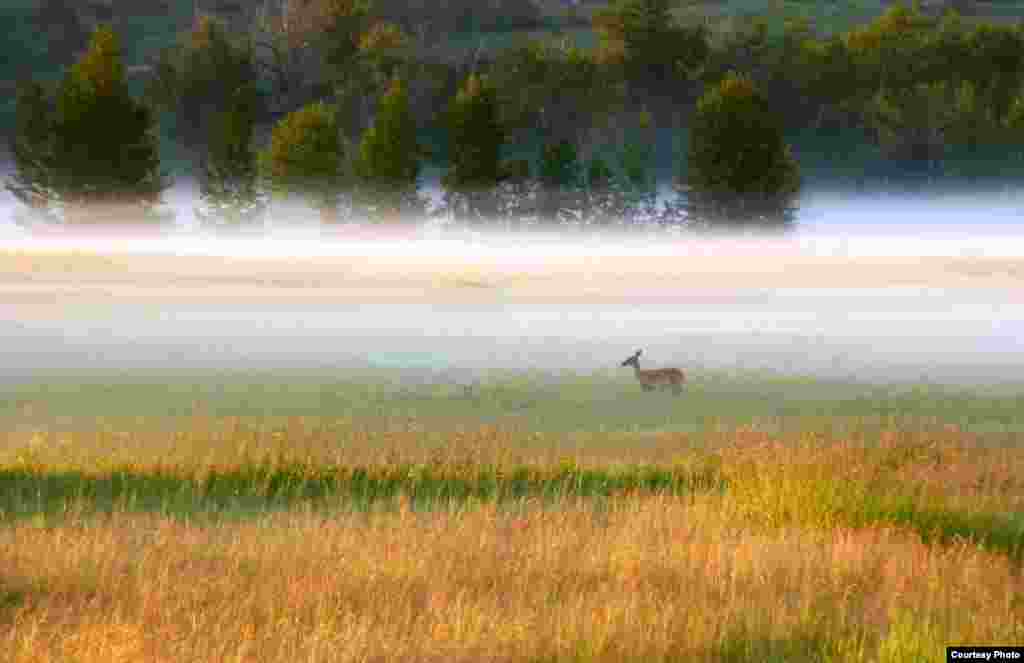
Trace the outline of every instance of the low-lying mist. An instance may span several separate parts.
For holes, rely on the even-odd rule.
[[[858,207],[835,197],[812,200],[797,231],[786,235],[713,237],[644,229],[580,233],[505,232],[450,228],[434,223],[393,228],[353,224],[325,228],[307,219],[269,224],[258,232],[228,234],[179,225],[155,231],[0,226],[0,363],[7,378],[84,371],[143,371],[225,367],[263,369],[314,367],[337,371],[365,365],[441,376],[498,369],[593,372],[615,370],[623,359],[642,347],[644,367],[733,368],[885,381],[908,380],[991,382],[1019,381],[1024,363],[1024,240],[1008,197],[990,210],[954,201],[937,204],[897,200]],[[856,232],[850,223],[859,209],[865,226]]]

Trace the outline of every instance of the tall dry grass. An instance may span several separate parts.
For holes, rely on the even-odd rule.
[[[0,648],[11,663],[155,661],[807,661],[941,661],[947,643],[1022,642],[1024,629],[1024,581],[1007,557],[964,542],[931,547],[912,534],[890,527],[816,529],[759,527],[735,522],[715,498],[679,499],[663,495],[617,499],[601,510],[581,502],[547,510],[528,504],[506,512],[489,503],[455,511],[416,513],[406,507],[393,514],[324,516],[308,511],[210,527],[178,520],[121,513],[97,521],[40,528],[23,523],[0,530],[3,593]]]
[[[1024,455],[1018,434],[976,435],[956,430],[776,434],[747,428],[693,436],[682,433],[553,435],[489,427],[439,434],[417,429],[383,431],[303,425],[261,428],[230,420],[174,431],[98,429],[77,434],[39,432],[12,439],[0,458],[0,485],[7,507],[0,530],[0,653],[14,663],[152,661],[941,661],[947,643],[1002,644],[1024,642],[1024,508]],[[169,517],[161,490],[179,507]],[[364,508],[349,508],[357,487]]]

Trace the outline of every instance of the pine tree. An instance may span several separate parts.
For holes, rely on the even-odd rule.
[[[343,167],[344,152],[333,108],[319,102],[290,113],[273,128],[269,147],[258,155],[259,170],[274,195],[280,197],[297,195],[305,198],[320,211],[321,220],[328,224],[338,219],[339,198],[347,183]]]
[[[696,112],[692,120],[686,181],[689,187],[687,211],[693,226],[711,229],[733,229],[743,227],[786,227],[792,223],[795,198],[800,184],[798,167],[783,139],[781,121],[771,114],[766,100],[749,78],[731,74],[699,100]]]
[[[416,140],[416,125],[410,109],[406,88],[401,79],[395,77],[379,104],[374,125],[365,132],[361,144],[356,169],[359,180],[361,201],[371,214],[385,220],[398,220],[401,214],[422,213],[425,204],[419,195],[420,158],[426,153]]]
[[[167,184],[159,172],[159,158],[155,122],[149,108],[133,99],[127,90],[119,42],[113,30],[103,26],[93,34],[88,51],[69,71],[57,89],[55,110],[40,85],[23,86],[19,102],[18,136],[13,140],[18,174],[8,186],[22,201],[41,211],[63,203],[66,222],[154,220],[153,210]]]
[[[618,63],[624,66],[627,78],[647,92],[663,92],[666,84],[674,80],[681,80],[697,71],[710,55],[707,29],[703,26],[678,26],[671,13],[669,0],[622,0],[596,13],[593,20],[595,31],[599,36],[601,44],[599,51],[601,61]]]
[[[528,159],[514,159],[502,163],[501,183],[499,187],[499,195],[498,214],[505,220],[508,227],[521,227],[535,218],[536,210],[537,184],[531,177],[530,163]]]
[[[19,221],[58,220],[49,204],[59,200],[59,195],[54,189],[54,134],[55,114],[46,89],[36,81],[26,81],[19,84],[16,99],[16,125],[10,143],[16,169],[14,174],[7,182],[6,187],[27,209],[28,215],[23,211],[16,217]]]
[[[538,177],[540,185],[540,199],[538,210],[541,222],[554,223],[580,219],[582,201],[582,170],[575,146],[567,140],[562,140],[556,143],[545,145],[542,149]]]
[[[615,181],[615,175],[606,161],[600,156],[596,156],[588,163],[586,171],[586,198],[584,214],[584,220],[586,224],[605,226],[621,221],[625,210],[624,202]]]
[[[625,143],[619,152],[618,157],[621,175],[618,187],[621,197],[623,222],[650,221],[656,214],[657,183],[653,167],[654,145],[656,138],[656,131],[651,114],[645,110],[639,114],[639,126],[630,131],[625,132]]]
[[[174,111],[176,134],[188,149],[195,151],[198,162],[204,160],[212,125],[221,122],[220,113],[235,103],[234,96],[239,89],[253,90],[253,97],[246,102],[256,114],[261,110],[257,102],[259,98],[255,93],[258,77],[253,46],[250,41],[233,39],[221,21],[207,16],[200,16],[191,31],[184,35],[177,46],[162,50],[153,76],[147,86],[147,96],[158,108]]]
[[[266,208],[265,202],[258,187],[256,158],[252,146],[255,112],[254,91],[246,86],[235,90],[228,108],[216,114],[210,124],[211,128],[206,153],[200,164],[200,194],[207,210],[196,210],[196,214],[204,223],[225,226],[239,226],[254,223],[260,219]]]
[[[446,116],[449,138],[450,170],[441,178],[449,208],[458,218],[471,220],[492,219],[497,211],[496,189],[503,176],[500,155],[506,132],[499,121],[495,91],[484,78],[472,74],[448,107]]]

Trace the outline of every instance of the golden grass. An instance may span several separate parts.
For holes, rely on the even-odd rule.
[[[170,518],[121,507],[93,514],[80,499],[61,518],[8,520],[0,529],[0,649],[12,663],[154,661],[943,661],[946,644],[1006,644],[1024,641],[1024,582],[1021,571],[1024,456],[1018,435],[969,435],[955,428],[838,435],[806,433],[780,435],[746,429],[709,433],[699,440],[684,433],[547,435],[488,427],[455,432],[359,430],[350,423],[330,427],[297,420],[264,430],[237,420],[196,422],[193,428],[171,432],[102,430],[21,437],[0,456],[0,468],[29,468],[41,474],[77,470],[100,474],[122,467],[141,474],[159,470],[186,477],[266,459],[283,466],[294,461],[312,467],[441,467],[451,476],[470,476],[484,468],[549,467],[558,463],[620,469],[642,464],[715,468],[726,483],[725,491],[679,495],[641,493],[543,503],[534,497],[503,504],[471,498],[429,511],[402,497],[396,510],[320,510],[314,502],[295,502],[290,509],[243,520]]]
[[[894,653],[920,660],[943,660],[945,643],[1019,642],[1024,636],[1024,581],[1004,556],[984,552],[966,543],[931,548],[905,532],[879,527],[827,531],[737,526],[712,498],[682,501],[664,496],[616,500],[604,510],[578,503],[553,510],[527,506],[507,513],[489,504],[459,511],[322,517],[310,511],[212,527],[147,516],[116,514],[102,521],[45,528],[17,525],[0,530],[1,578],[9,599],[0,619],[0,646],[13,663],[59,661],[323,661],[770,660],[903,660]]]

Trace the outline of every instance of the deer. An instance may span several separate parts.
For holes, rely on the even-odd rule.
[[[639,359],[643,350],[637,350],[635,354],[623,361],[621,366],[633,366],[636,377],[644,391],[652,391],[659,387],[672,389],[675,395],[681,394],[683,390],[683,384],[686,380],[684,372],[677,368],[667,368],[647,370],[642,370],[639,365]]]

